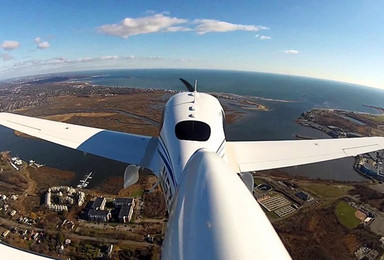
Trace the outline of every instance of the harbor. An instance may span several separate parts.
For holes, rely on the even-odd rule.
[[[384,151],[377,151],[379,152],[375,152],[357,156],[355,166],[354,165],[355,170],[364,176],[370,178],[370,179],[374,179],[380,182],[384,182],[384,169],[383,165],[384,161]]]

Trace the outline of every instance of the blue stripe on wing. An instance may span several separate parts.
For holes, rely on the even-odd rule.
[[[77,147],[78,150],[104,157],[123,162],[137,165],[148,168],[152,170],[157,171],[156,159],[157,155],[156,153],[158,144],[158,138],[124,133],[106,130],[104,130],[94,135]]]

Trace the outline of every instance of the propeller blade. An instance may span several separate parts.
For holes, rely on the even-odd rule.
[[[189,92],[194,92],[195,89],[194,88],[189,82],[181,78],[179,78],[183,83],[186,87]]]

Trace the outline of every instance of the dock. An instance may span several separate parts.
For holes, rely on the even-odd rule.
[[[85,175],[83,179],[80,179],[79,184],[78,183],[77,188],[81,188],[79,189],[86,188],[89,184],[89,180],[93,178],[92,177],[93,172],[90,172],[86,174]]]

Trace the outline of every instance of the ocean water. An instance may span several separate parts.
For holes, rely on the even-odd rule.
[[[366,112],[375,112],[374,110],[361,106],[367,103],[371,105],[380,106],[384,106],[384,91],[382,90],[351,84],[339,82],[301,77],[275,74],[248,72],[207,70],[171,70],[167,69],[141,70],[132,70],[96,71],[90,73],[91,78],[85,79],[91,81],[95,84],[124,87],[154,88],[161,89],[184,90],[182,83],[178,80],[180,77],[192,82],[196,79],[198,80],[198,91],[205,92],[215,92],[232,93],[240,95],[247,95],[280,100],[279,99],[299,101],[303,108],[324,107],[345,109]]]
[[[295,139],[296,134],[320,138],[329,138],[328,136],[316,130],[298,125],[294,121],[302,112],[315,108],[335,108],[374,113],[378,111],[362,106],[365,104],[384,107],[384,91],[356,85],[331,81],[292,76],[260,73],[229,71],[201,70],[179,70],[157,69],[141,70],[113,70],[65,73],[81,80],[91,82],[95,84],[110,86],[184,90],[182,83],[177,79],[181,77],[191,82],[198,79],[198,91],[205,92],[218,92],[257,97],[259,102],[271,108],[270,112],[254,111],[246,111],[245,116],[227,128],[227,140],[272,140]],[[90,155],[85,155],[80,152],[38,140],[15,137],[12,131],[0,126],[0,150],[11,150],[13,154],[18,155],[27,160],[32,158],[40,163],[59,168],[75,171],[79,178],[87,171],[94,171],[96,174],[91,186],[101,184],[108,176],[122,176],[125,165],[120,163]],[[349,181],[360,181],[365,180],[353,170],[353,158],[284,169],[291,175],[302,175],[312,178],[319,178]]]

